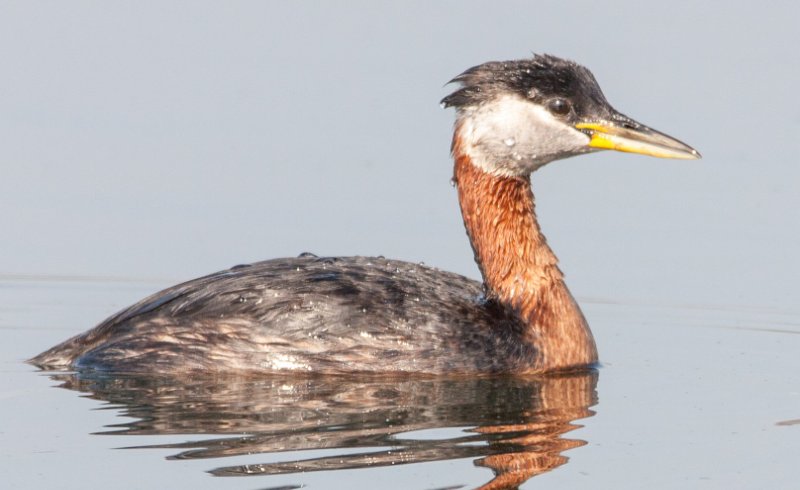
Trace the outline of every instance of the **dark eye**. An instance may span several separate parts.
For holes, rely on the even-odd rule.
[[[566,99],[557,98],[549,101],[547,106],[549,111],[555,115],[563,116],[568,114],[571,109],[571,105]]]

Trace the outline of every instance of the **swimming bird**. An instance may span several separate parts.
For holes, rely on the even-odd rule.
[[[456,120],[451,149],[458,199],[467,233],[483,279],[482,283],[428,266],[378,257],[319,257],[309,254],[238,266],[165,289],[108,318],[93,329],[72,338],[31,359],[32,363],[44,368],[180,374],[233,372],[248,373],[298,372],[325,373],[419,373],[441,375],[527,374],[581,368],[597,363],[597,349],[586,319],[566,286],[555,255],[546,242],[536,219],[530,174],[549,162],[598,150],[615,150],[667,158],[700,159],[699,152],[616,111],[607,101],[590,70],[576,63],[549,55],[536,55],[527,59],[479,64],[451,80],[460,86],[441,101],[442,106],[455,108]]]

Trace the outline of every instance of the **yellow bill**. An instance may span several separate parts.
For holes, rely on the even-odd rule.
[[[604,121],[582,122],[575,124],[575,128],[583,131],[592,138],[588,144],[592,148],[613,150],[648,155],[662,158],[685,159],[698,159],[702,157],[695,149],[676,139],[645,126],[619,114],[617,118],[621,121]]]

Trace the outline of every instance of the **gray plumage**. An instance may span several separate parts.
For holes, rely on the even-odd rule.
[[[483,300],[480,282],[419,264],[369,257],[320,258],[306,254],[297,258],[277,259],[236,267],[165,289],[110,317],[93,330],[72,338],[32,359],[37,366],[103,369],[125,372],[179,372],[231,370],[256,372],[309,371],[320,373],[340,373],[362,371],[437,373],[509,372],[530,362],[536,354],[518,339],[523,329],[516,317],[497,304]]]

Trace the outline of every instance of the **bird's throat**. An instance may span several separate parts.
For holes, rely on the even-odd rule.
[[[547,244],[536,219],[529,176],[498,176],[490,174],[477,167],[468,155],[458,153],[455,160],[455,179],[464,223],[468,234],[489,295],[523,312],[535,307],[539,297],[535,292],[550,288],[553,283],[563,283],[563,276],[557,265],[557,258]]]
[[[525,340],[535,345],[540,352],[539,362],[552,367],[566,367],[589,364],[596,361],[596,349],[591,333],[580,309],[567,289],[555,255],[547,244],[536,218],[529,175],[519,176],[493,175],[477,165],[463,148],[457,134],[452,145],[455,164],[454,179],[458,189],[459,201],[466,229],[484,280],[487,295],[516,311],[527,325]]]

